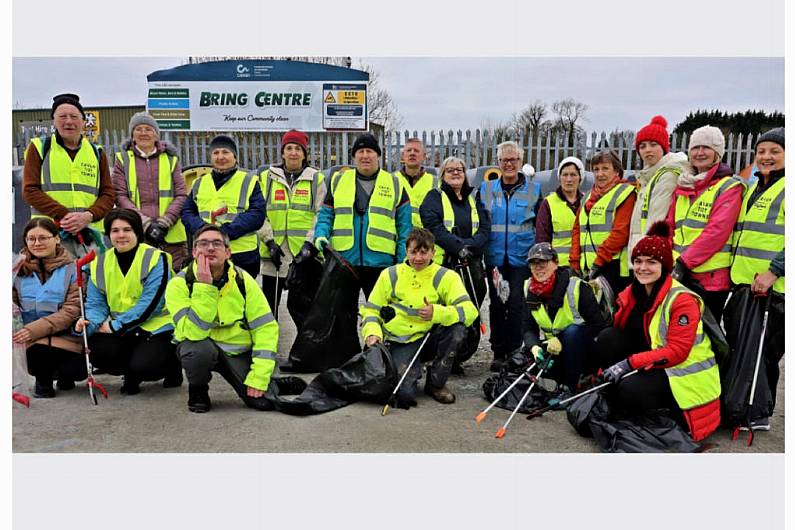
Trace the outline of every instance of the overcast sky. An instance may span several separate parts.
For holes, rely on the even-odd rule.
[[[571,97],[590,106],[583,126],[588,131],[637,130],[656,114],[665,115],[672,128],[691,111],[699,109],[718,109],[730,112],[752,109],[784,111],[784,60],[780,58],[514,58],[383,58],[362,58],[380,73],[380,82],[392,95],[404,120],[404,128],[421,130],[438,129],[475,129],[484,124],[505,121],[536,99],[550,103],[563,98]],[[154,71],[184,64],[187,58],[119,58],[15,58],[12,63],[12,92],[14,108],[49,108],[53,94],[69,91],[78,93],[87,106],[138,105],[145,103],[146,75]],[[354,57],[353,66],[359,65],[359,58]]]

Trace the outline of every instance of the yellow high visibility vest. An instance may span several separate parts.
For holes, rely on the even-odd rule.
[[[572,241],[572,230],[576,219],[576,215],[568,205],[567,201],[560,198],[557,192],[552,192],[546,198],[549,204],[552,223],[552,239],[551,244],[558,254],[558,259],[559,263],[564,265],[568,264]]]
[[[440,194],[443,213],[443,223],[445,228],[452,233],[455,223],[455,217],[451,201],[443,190],[436,191]],[[472,228],[473,237],[479,227],[479,217],[474,199],[474,190],[468,195],[468,203],[470,207],[470,217]],[[435,244],[435,249],[434,262],[438,264],[442,263],[446,252],[439,246]]]
[[[238,214],[248,210],[250,197],[257,182],[256,174],[238,170],[217,191],[211,173],[205,174],[196,180],[191,191],[191,196],[197,205],[200,217],[205,223],[221,225],[232,222]],[[247,251],[258,250],[258,238],[256,232],[252,232],[237,239],[231,240],[230,249],[233,254]],[[218,216],[212,221],[211,214],[223,206],[227,206],[227,213]]]
[[[537,309],[531,311],[532,316],[547,339],[562,333],[566,328],[573,324],[581,325],[585,322],[579,312],[579,306],[580,290],[581,284],[585,285],[583,281],[576,277],[572,276],[568,283],[564,302],[555,314],[554,321],[549,315],[544,305],[540,303]],[[526,280],[524,285],[525,293],[529,290],[529,280]]]
[[[398,170],[394,174],[400,178],[401,182],[409,197],[412,209],[412,225],[415,227],[423,227],[419,213],[419,209],[428,192],[434,189],[438,189],[440,184],[439,177],[426,171],[420,178],[414,186],[410,184],[411,178]]]
[[[658,169],[650,179],[644,191],[641,205],[640,226],[640,233],[646,235],[646,227],[648,220],[650,198],[659,179],[664,173],[669,172],[673,173],[678,177],[682,171],[681,167],[669,167],[665,166]]]
[[[597,249],[610,235],[613,225],[615,211],[631,194],[635,193],[635,187],[627,183],[621,183],[615,186],[598,200],[592,207],[590,212],[586,212],[585,205],[591,193],[583,199],[582,206],[579,211],[580,235],[580,268],[584,271],[591,269],[597,254]],[[618,258],[620,265],[620,276],[629,277],[628,261],[624,257],[628,248],[625,246],[613,256],[613,262]]]

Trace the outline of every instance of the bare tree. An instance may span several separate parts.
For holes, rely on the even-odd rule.
[[[572,98],[567,98],[553,103],[552,109],[556,116],[555,121],[555,127],[563,133],[567,134],[569,145],[573,144],[577,136],[583,132],[583,128],[578,123],[581,121],[586,121],[585,115],[589,107],[587,104],[577,101]]]
[[[398,131],[403,124],[403,118],[399,111],[397,106],[389,92],[379,84],[380,73],[371,65],[365,63],[360,60],[357,68],[369,74],[369,78],[367,90],[368,95],[368,99],[367,103],[368,107],[369,121],[377,124],[383,127],[386,132]]]
[[[534,102],[529,104],[525,109],[518,114],[514,114],[511,121],[514,127],[518,130],[524,131],[526,135],[530,136],[534,140],[538,139],[539,134],[542,130],[544,124],[547,123],[547,128],[552,125],[544,118],[548,115],[549,108],[547,104],[539,100],[535,100]]]

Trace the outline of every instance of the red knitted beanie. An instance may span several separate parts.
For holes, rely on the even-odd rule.
[[[644,141],[652,141],[658,143],[663,149],[665,155],[670,151],[670,146],[669,135],[667,129],[667,120],[662,116],[659,115],[652,118],[650,123],[639,130],[635,138],[635,149],[637,150],[640,143]]]
[[[648,256],[660,262],[665,270],[670,272],[673,268],[673,259],[671,242],[672,238],[671,226],[665,221],[656,221],[649,229],[646,235],[635,246],[632,251],[631,257],[633,261],[638,256]]]
[[[303,149],[305,157],[307,155],[308,145],[308,136],[304,133],[295,129],[291,129],[282,135],[280,151],[283,152],[285,146],[290,143],[294,143],[300,146]]]

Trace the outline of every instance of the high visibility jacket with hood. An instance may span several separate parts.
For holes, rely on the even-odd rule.
[[[177,157],[162,152],[157,156],[158,170],[158,190],[159,194],[158,211],[160,217],[164,215],[176,196],[172,175],[177,163]],[[123,170],[127,183],[127,193],[131,202],[140,210],[141,204],[136,167],[135,153],[131,149],[124,152],[116,153],[116,157],[122,165]],[[173,244],[187,242],[186,230],[181,220],[177,219],[175,223],[169,228],[165,237],[165,242]]]
[[[258,284],[247,272],[227,261],[224,282],[220,288],[213,284],[206,284],[195,280],[197,266],[194,260],[189,268],[185,268],[170,281],[166,290],[166,306],[173,317],[175,342],[211,339],[230,357],[250,351],[252,361],[250,370],[244,381],[244,385],[261,390],[267,390],[275,365],[279,331],[278,325]],[[245,296],[240,290],[237,276],[242,276],[245,288]]]
[[[422,337],[435,324],[449,326],[459,323],[470,327],[479,313],[467,293],[459,274],[432,262],[422,270],[418,272],[405,262],[388,268],[382,271],[365,305],[360,307],[360,313],[363,318],[362,334],[363,338],[374,335],[386,340],[402,343],[412,342]],[[426,306],[425,300],[433,306],[433,315],[430,321],[423,320],[419,315],[418,310]],[[380,313],[383,306],[391,306],[395,311],[395,317],[387,322],[382,321]]]
[[[415,227],[423,227],[420,216],[419,210],[428,192],[439,187],[440,181],[438,176],[425,171],[413,187],[411,184],[412,177],[406,175],[399,170],[394,173],[400,180],[410,199],[412,211],[412,225]]]
[[[726,191],[737,186],[744,186],[739,178],[731,176],[721,178],[711,185],[693,201],[689,197],[677,194],[674,206],[674,220],[673,255],[675,260],[701,235],[710,219],[713,204],[720,195]],[[730,232],[721,249],[704,262],[691,269],[695,273],[704,273],[729,267],[731,263],[731,255],[732,233]]]
[[[87,296],[86,315],[89,322],[88,333],[93,334],[99,326],[109,316],[109,326],[114,333],[124,333],[138,327],[153,334],[161,333],[172,329],[171,319],[165,307],[164,294],[164,287],[171,275],[170,255],[144,243],[140,243],[127,273],[123,274],[119,266],[115,248],[110,249],[90,263],[90,279]]]
[[[590,211],[586,212],[585,205],[590,197],[590,193],[584,198],[579,213],[580,257],[580,270],[586,271],[591,269],[597,256],[597,248],[607,240],[613,228],[613,223],[616,209],[636,191],[633,185],[626,183],[619,183],[606,193],[591,207]],[[620,274],[625,277],[629,276],[628,260],[623,258],[627,251],[626,245],[620,251],[613,255],[613,260],[620,259]]]
[[[489,211],[492,221],[490,239],[486,247],[485,256],[486,265],[490,267],[502,266],[507,256],[509,265],[513,267],[526,267],[527,254],[535,239],[534,219],[536,214],[535,207],[541,194],[541,188],[539,183],[530,182],[526,177],[520,176],[525,179],[521,184],[513,189],[507,201],[502,188],[502,179],[482,182],[480,189],[480,197],[485,209]]]
[[[30,141],[42,159],[41,166],[41,188],[50,198],[61,204],[71,212],[80,212],[87,211],[97,200],[100,188],[99,147],[93,144],[85,137],[81,137],[80,147],[73,161],[67,152],[56,139],[56,135],[52,134],[49,140],[49,148],[46,154],[43,153],[46,136],[34,138]],[[101,232],[103,230],[102,219],[89,225]],[[46,217],[46,216],[32,208],[32,217]]]
[[[749,208],[749,201],[759,184],[759,180],[755,181],[746,192],[736,230],[731,269],[731,279],[733,283],[751,285],[756,274],[761,274],[770,269],[771,263],[785,247],[785,179],[783,175],[757,197]],[[781,275],[772,286],[774,292],[785,294],[785,277]]]

